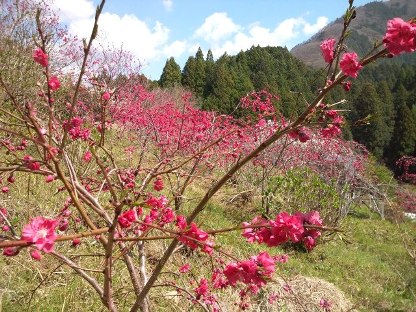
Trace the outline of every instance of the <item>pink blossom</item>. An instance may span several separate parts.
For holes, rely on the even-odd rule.
[[[58,78],[56,77],[58,76],[53,76],[49,78],[48,83],[49,88],[53,91],[58,90],[60,87],[60,82]]]
[[[62,219],[59,221],[58,230],[60,231],[64,231],[68,228],[69,224],[69,223],[68,219]]]
[[[322,137],[327,138],[332,138],[337,136],[341,134],[342,131],[341,130],[339,126],[331,124],[328,125],[328,126],[322,129],[321,128],[321,133]]]
[[[266,252],[261,252],[260,254],[252,258],[256,261],[256,262],[262,269],[262,274],[268,277],[271,277],[275,270],[275,262],[273,258]]]
[[[243,224],[244,228],[251,225],[256,226],[256,228],[245,228],[243,232],[242,236],[246,238],[248,242],[252,243],[255,242],[262,243],[264,239],[266,236],[270,236],[270,234],[266,235],[265,236],[265,232],[270,232],[270,230],[265,228],[266,227],[262,228],[257,227],[262,225],[266,226],[270,223],[267,220],[262,217],[258,216],[257,216],[250,222],[252,223],[244,222]]]
[[[14,183],[16,179],[15,178],[13,175],[10,175],[7,180],[9,183]]]
[[[334,57],[334,49],[336,41],[335,39],[327,39],[322,42],[320,46],[321,52],[323,56],[326,63],[330,63],[333,61]]]
[[[177,215],[176,220],[176,225],[177,225],[179,229],[184,230],[187,226],[187,224],[185,216],[181,215]]]
[[[48,55],[40,48],[38,48],[33,51],[33,55],[32,55],[35,62],[39,64],[43,67],[46,67],[48,64]]]
[[[284,255],[278,255],[273,257],[273,258],[275,261],[284,264],[282,263],[287,263],[289,256],[286,254],[282,254]]]
[[[185,264],[179,268],[179,272],[181,273],[185,273],[189,271],[190,270],[190,266],[189,264]]]
[[[343,82],[342,84],[345,91],[348,92],[350,91],[352,83],[351,81],[346,81],[348,82]]]
[[[205,242],[208,238],[208,233],[204,232],[204,231],[199,229],[196,224],[192,222],[190,227],[191,228],[186,231],[180,236],[179,235],[178,240],[190,247],[191,249],[195,249],[199,246],[198,242]]]
[[[30,254],[32,258],[33,259],[37,261],[40,261],[41,259],[41,255],[38,249],[32,249],[30,252]]]
[[[7,247],[3,249],[3,255],[10,257],[13,256],[17,255],[20,251],[20,249],[16,247]]]
[[[304,143],[308,141],[309,139],[310,141],[310,135],[306,128],[303,128],[299,130],[298,138],[300,142]]]
[[[80,238],[76,238],[72,240],[72,247],[74,247],[78,246],[81,242]]]
[[[24,163],[27,168],[33,171],[36,171],[40,169],[40,163],[36,161],[34,161],[32,157],[28,155],[25,155],[23,158]]]
[[[91,161],[92,157],[92,153],[88,150],[87,150],[84,155],[83,158],[83,160],[87,163]]]
[[[268,299],[268,303],[271,304],[272,304],[279,299],[279,296],[275,293],[273,292],[269,294]]]
[[[150,207],[157,208],[161,209],[165,207],[165,206],[168,202],[167,198],[164,196],[163,195],[159,197],[158,198],[151,195],[150,195],[148,199],[146,201],[146,205],[147,203]]]
[[[36,247],[40,250],[44,251],[45,253],[49,253],[53,251],[54,243],[57,237],[55,230],[58,224],[56,220],[44,218],[40,216],[32,219],[30,223],[24,226],[22,232],[22,239],[30,243],[34,243]]]
[[[270,239],[266,242],[270,247],[279,245],[286,242],[290,240],[295,243],[301,240],[304,229],[303,225],[299,217],[290,215],[286,212],[282,212],[277,215],[275,220],[269,221],[272,226],[271,231],[271,235]]]
[[[320,306],[325,309],[328,310],[330,309],[332,305],[330,301],[326,299],[322,298],[321,298],[320,302]]]
[[[274,266],[274,262],[273,258],[269,256],[268,252],[261,252],[258,256],[254,256],[247,260],[236,263],[229,264],[224,268],[223,273],[226,277],[228,282],[231,286],[235,286],[237,282],[241,282],[253,288],[253,293],[257,292],[259,287],[263,287],[266,283],[266,279],[270,278],[275,270]]]
[[[213,246],[214,248],[214,242],[212,241],[208,241],[204,243],[202,247],[202,252],[206,253],[210,255],[211,255],[214,249]]]
[[[8,193],[9,191],[9,187],[5,186],[4,187],[3,186],[1,190],[2,192],[3,193]]]
[[[102,97],[104,101],[108,101],[110,99],[111,95],[108,91],[107,91],[103,93]]]
[[[137,211],[134,209],[130,209],[122,214],[118,217],[118,221],[121,227],[124,228],[130,227],[133,223],[137,221],[138,219]]]
[[[157,178],[154,182],[154,190],[159,191],[161,191],[164,187],[163,181],[161,177],[157,177]]]
[[[362,65],[357,61],[358,55],[354,52],[349,52],[351,53],[346,53],[343,55],[341,60],[339,64],[341,69],[344,74],[353,78],[355,78],[358,76],[358,72],[362,67]]]
[[[196,297],[198,301],[201,298],[199,297],[204,297],[208,294],[209,290],[209,287],[207,279],[203,278],[200,281],[199,286],[194,290],[197,296]]]
[[[45,179],[46,183],[49,183],[55,180],[55,175],[47,175]]]
[[[387,30],[386,34],[383,39],[386,49],[393,55],[398,55],[404,52],[414,52],[416,49],[416,24],[407,22],[399,18],[395,18],[387,21]]]

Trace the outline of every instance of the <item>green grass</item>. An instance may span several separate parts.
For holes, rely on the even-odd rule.
[[[414,261],[407,252],[403,243],[403,237],[411,235],[415,238],[416,224],[404,223],[397,225],[386,220],[351,217],[344,221],[346,240],[334,240],[320,245],[311,254],[297,254],[288,263],[287,268],[289,273],[320,277],[333,283],[345,292],[361,311],[414,311],[416,300],[416,267]]]

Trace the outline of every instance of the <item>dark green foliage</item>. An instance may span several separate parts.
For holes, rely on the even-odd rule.
[[[204,60],[204,56],[200,47],[194,57],[190,56],[185,64],[184,69],[182,75],[182,85],[190,89],[194,94],[199,96],[203,96],[205,88],[206,73],[205,71],[206,61]]]
[[[159,83],[162,88],[170,87],[174,87],[176,85],[180,85],[181,83],[181,73],[180,66],[178,65],[173,57],[172,57],[167,60],[162,73]]]
[[[324,224],[333,225],[339,221],[341,199],[335,187],[329,184],[317,174],[308,168],[297,168],[287,172],[283,175],[274,177],[269,181],[267,190],[265,195],[267,199],[267,213],[272,216],[282,211],[286,211],[293,213],[298,211],[305,212],[314,210],[318,211],[324,220]]]
[[[206,74],[205,87],[203,95],[205,100],[203,105],[205,109],[215,110],[225,113],[231,113],[235,116],[240,116],[241,112],[237,108],[240,98],[252,91],[266,90],[273,94],[279,95],[282,99],[279,109],[285,116],[294,116],[304,108],[304,99],[310,99],[317,88],[316,80],[322,73],[309,68],[290,55],[287,49],[279,47],[268,47],[264,48],[257,46],[233,56],[224,55],[215,62],[209,50],[205,64]],[[323,78],[318,80],[323,81]]]
[[[396,116],[395,122],[396,124],[391,142],[387,152],[388,157],[391,161],[395,161],[402,156],[407,155],[413,155],[415,149],[416,137],[416,127],[414,117],[412,111],[407,104],[408,94],[407,90],[402,86],[404,85],[399,85],[395,94],[395,98],[394,100],[395,104]]]
[[[386,120],[384,113],[384,106],[373,84],[369,83],[362,84],[361,90],[358,94],[354,102],[355,110],[354,118],[357,120],[368,120],[370,124],[368,124],[353,128],[352,132],[355,140],[366,145],[369,150],[378,158],[382,157],[384,149],[390,141],[391,137],[391,128],[387,127]]]

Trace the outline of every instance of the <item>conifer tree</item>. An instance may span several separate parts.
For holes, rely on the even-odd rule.
[[[167,60],[162,72],[162,74],[160,78],[159,83],[162,88],[170,87],[174,87],[176,85],[180,85],[181,83],[181,73],[180,66],[178,65],[173,57],[172,57]]]
[[[383,152],[390,140],[391,135],[387,127],[383,113],[383,105],[381,100],[377,93],[376,89],[372,83],[367,82],[363,84],[360,92],[355,102],[356,120],[368,120],[369,124],[357,126],[352,129],[354,138],[358,142],[363,144],[379,159],[383,156]]]

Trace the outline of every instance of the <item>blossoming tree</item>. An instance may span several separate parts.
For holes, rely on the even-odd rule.
[[[12,191],[18,180],[27,175],[41,177],[45,186],[65,195],[59,212],[46,212],[40,216],[32,216],[24,223],[22,215],[16,223],[9,218],[16,213],[4,206],[0,210],[2,232],[0,244],[6,258],[28,251],[31,258],[42,261],[44,255],[55,258],[72,269],[94,289],[104,306],[112,312],[121,308],[114,291],[124,286],[113,282],[119,263],[127,268],[131,292],[128,302],[130,311],[147,311],[158,303],[149,300],[149,293],[159,280],[165,281],[162,272],[182,246],[212,259],[212,275],[191,280],[186,289],[171,281],[163,285],[184,293],[184,297],[206,310],[219,311],[221,305],[215,293],[228,289],[239,289],[240,308],[247,308],[250,296],[254,295],[272,279],[276,263],[287,261],[284,256],[263,251],[246,259],[239,259],[221,248],[216,237],[224,232],[239,231],[247,242],[273,247],[289,243],[302,245],[310,252],[315,246],[322,230],[328,230],[317,211],[290,214],[283,211],[269,219],[254,215],[251,221],[225,229],[203,229],[201,214],[208,216],[207,205],[212,198],[235,174],[249,163],[258,162],[270,146],[282,150],[286,147],[277,143],[286,140],[300,144],[311,141],[313,128],[326,139],[338,136],[344,118],[324,100],[335,86],[342,84],[347,92],[351,87],[351,78],[356,78],[362,68],[378,59],[416,50],[416,24],[396,18],[388,22],[386,36],[363,59],[351,51],[345,52],[344,39],[356,11],[351,0],[344,21],[344,29],[339,39],[326,39],[321,46],[323,56],[328,65],[327,79],[314,100],[309,103],[302,114],[289,120],[274,109],[269,95],[256,92],[241,100],[242,108],[251,110],[250,118],[237,120],[233,118],[199,110],[192,106],[190,95],[185,93],[180,99],[166,99],[136,83],[133,76],[115,88],[110,87],[100,73],[100,61],[90,56],[104,4],[103,0],[97,9],[90,39],[82,45],[83,57],[77,77],[54,68],[54,52],[48,27],[52,19],[42,18],[41,10],[36,13],[37,36],[33,42],[32,59],[37,67],[37,93],[22,97],[17,94],[4,73],[0,71],[0,87],[8,105],[1,108],[0,130],[3,159],[1,169],[2,193],[12,197],[19,196]],[[87,240],[98,240],[98,245],[95,256],[103,259],[100,269],[84,269],[59,246],[69,240],[76,246]],[[205,193],[184,207],[184,199],[189,186],[199,181],[206,188]],[[149,265],[147,248],[150,241],[169,242],[153,263]],[[178,272],[186,275],[190,268],[188,263],[178,267]],[[114,145],[124,150],[117,152]]]

